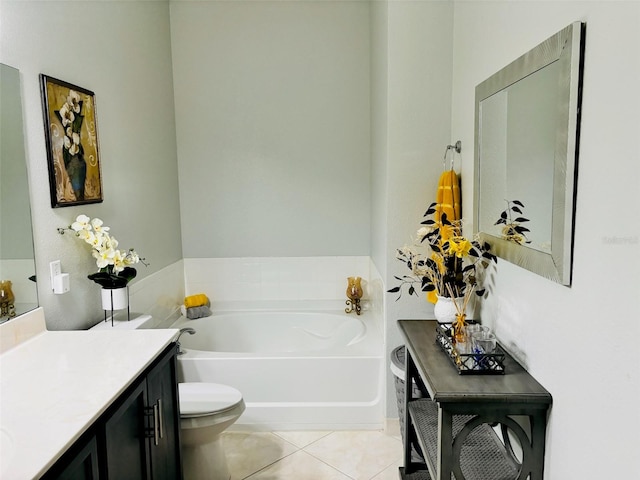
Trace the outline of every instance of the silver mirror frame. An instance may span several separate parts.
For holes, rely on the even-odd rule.
[[[475,92],[475,129],[474,186],[474,229],[481,239],[490,243],[493,253],[499,257],[530,271],[567,286],[571,285],[573,239],[581,97],[585,25],[580,22],[574,22],[514,61],[477,86]],[[551,246],[551,253],[547,253],[512,242],[478,230],[480,215],[480,171],[482,156],[480,145],[481,131],[480,102],[550,64],[560,61],[561,79],[558,107],[558,126],[555,146]],[[500,212],[495,212],[495,219],[499,218]]]

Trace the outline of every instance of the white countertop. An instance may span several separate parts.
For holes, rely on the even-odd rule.
[[[47,471],[55,462],[110,405],[175,337],[177,329],[137,330],[44,331],[5,351],[0,357],[0,479],[19,480],[37,478]]]

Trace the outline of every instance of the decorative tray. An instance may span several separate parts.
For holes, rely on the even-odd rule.
[[[448,324],[438,324],[436,331],[436,342],[442,349],[461,375],[482,375],[505,374],[505,369],[504,364],[505,354],[504,350],[497,344],[495,350],[491,353],[462,353],[457,347],[451,336],[452,325]]]

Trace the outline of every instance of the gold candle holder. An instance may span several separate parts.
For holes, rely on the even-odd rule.
[[[8,280],[0,280],[0,317],[6,316],[11,318],[16,316],[14,301],[15,303],[15,298],[12,289],[12,282]]]
[[[348,277],[348,284],[346,292],[348,299],[346,302],[347,307],[345,310],[346,314],[355,311],[357,315],[361,315],[361,309],[360,300],[363,295],[363,290],[361,284],[361,277]]]

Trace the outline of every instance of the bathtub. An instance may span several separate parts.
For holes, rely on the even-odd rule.
[[[239,311],[215,313],[209,317],[192,320],[182,317],[172,324],[172,328],[192,327],[197,331],[195,335],[183,334],[180,341],[184,354],[178,358],[178,380],[188,382],[215,382],[232,386],[242,392],[247,408],[233,428],[263,430],[299,430],[378,429],[383,427],[383,349],[381,329],[366,312],[362,316],[339,311]]]

